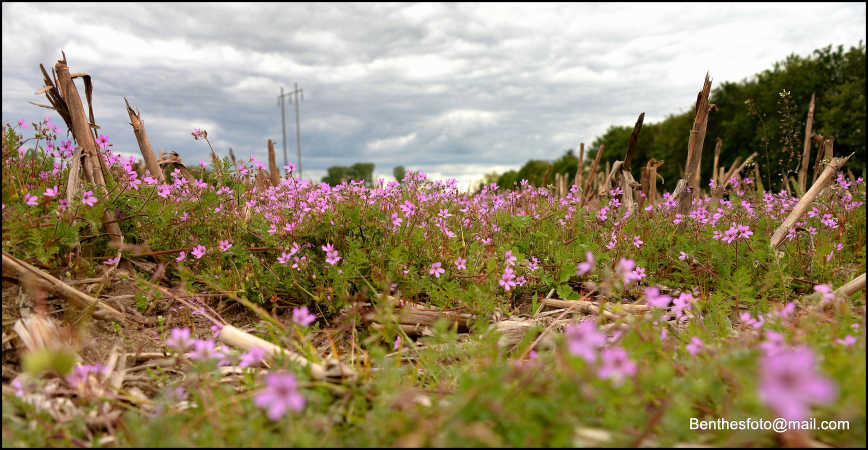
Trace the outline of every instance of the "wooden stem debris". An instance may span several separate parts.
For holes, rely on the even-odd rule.
[[[673,197],[679,202],[679,212],[683,214],[687,212],[692,204],[694,196],[698,194],[701,163],[701,155],[710,111],[717,106],[708,102],[712,83],[707,72],[702,90],[697,95],[695,118],[690,134],[688,144],[688,151],[684,177],[677,183],[676,188],[673,192]]]
[[[583,183],[583,173],[584,151],[584,143],[580,143],[580,151],[577,169],[574,180],[574,184],[580,188],[582,187]]]
[[[240,178],[242,175],[238,166],[236,158],[233,151],[231,147],[230,146],[229,151],[230,158],[237,173]]]
[[[151,176],[161,182],[165,182],[165,177],[159,165],[155,154],[144,128],[144,123],[141,119],[141,113],[138,109],[134,111],[125,97],[124,98],[128,114],[130,119],[130,124],[133,128],[138,144],[147,168]]]
[[[171,169],[173,167],[178,169],[183,176],[191,183],[196,180],[185,164],[180,156],[177,152],[171,151],[168,153],[161,153],[160,157],[157,162],[161,168],[165,165],[169,165]]]
[[[855,153],[843,158],[833,158],[828,166],[827,165],[819,177],[813,184],[811,188],[804,194],[788,216],[780,226],[776,229],[771,238],[770,245],[771,249],[776,249],[782,243],[783,239],[789,230],[801,217],[806,211],[811,203],[819,194],[825,186],[825,185],[833,176],[846,162]]]
[[[602,303],[595,302],[584,300],[564,300],[549,298],[543,298],[541,301],[544,305],[561,308],[573,308],[576,310],[587,313],[599,313]],[[612,303],[610,302],[605,304],[608,308],[603,309],[604,315],[610,314],[615,311],[621,309],[632,314],[640,314],[651,310],[651,307],[647,305]]]
[[[125,318],[121,312],[105,304],[96,298],[90,296],[70,286],[58,279],[23,261],[3,252],[2,257],[2,265],[5,277],[7,271],[19,279],[28,275],[35,277],[39,286],[48,290],[59,296],[67,299],[80,308],[95,308],[93,316],[104,319],[112,319],[121,321]]]
[[[712,184],[713,186],[712,190],[716,188],[721,181],[718,176],[719,157],[721,149],[722,143],[722,139],[718,137],[716,140],[714,158],[713,162],[712,179]]]
[[[817,155],[813,169],[812,182],[813,184],[819,175],[822,164],[824,153],[824,145],[825,139],[822,135],[816,134],[811,134],[811,140],[815,142],[820,146],[818,150]]]
[[[810,161],[811,140],[813,120],[815,105],[815,93],[812,93],[807,119],[805,131],[805,135],[803,153],[800,170],[798,176],[798,182],[801,187],[801,191],[804,192],[806,188],[808,168]]]
[[[69,171],[67,181],[66,201],[68,205],[72,205],[74,197],[78,192],[80,187],[82,172],[81,174],[82,164],[82,149],[80,146],[76,146],[69,164]]]
[[[276,162],[274,143],[270,138],[267,142],[269,169],[271,182],[273,186],[278,186],[280,183],[280,172]]]
[[[658,168],[665,162],[651,158],[643,169],[644,169],[643,175],[647,178],[643,181],[641,181],[642,189],[646,196],[646,201],[650,202],[651,205],[655,205],[659,202],[657,189],[656,185],[659,175],[657,172]]]
[[[730,168],[728,172],[724,173],[721,169],[721,175],[712,191],[712,195],[711,206],[713,210],[716,209],[726,189],[729,185],[733,177],[737,177],[744,168],[758,155],[755,151],[743,162],[739,164],[740,157],[737,157]]]
[[[641,130],[643,124],[645,112],[641,112],[634,126],[634,129],[629,140],[623,164],[624,170],[631,171],[632,157],[633,153],[638,140],[638,136]]]
[[[312,362],[300,355],[283,348],[265,340],[240,330],[232,325],[223,325],[219,335],[219,340],[225,343],[249,352],[254,346],[265,350],[270,359],[281,355],[305,367],[310,368],[311,375],[315,380],[332,382],[354,380],[357,375],[353,370],[334,360],[330,360],[324,365]]]
[[[44,67],[40,65],[46,82],[46,94],[55,110],[61,115],[72,132],[75,140],[82,149],[82,163],[87,180],[100,186],[107,191],[106,176],[111,176],[101,154],[98,150],[92,129],[97,128],[93,121],[93,112],[91,102],[92,84],[89,76],[85,74],[71,74],[68,67],[65,54],[63,54],[63,60],[58,60],[54,68],[54,73],[56,77],[55,83],[51,82]],[[106,233],[110,235],[112,242],[122,241],[122,233],[111,209],[105,209],[103,213],[103,222]],[[86,117],[83,105],[77,89],[73,81],[74,77],[84,77],[86,92],[90,113],[90,120]],[[78,189],[78,180],[68,180],[68,186],[74,194]],[[75,170],[71,170],[70,174],[74,174]],[[68,190],[67,198],[71,197]]]
[[[866,288],[866,273],[863,273],[855,278],[844,285],[835,290],[834,293],[837,296],[849,297],[857,292]]]
[[[591,167],[586,185],[583,191],[584,191],[585,195],[583,195],[582,200],[580,207],[584,205],[584,203],[590,201],[593,195],[593,192],[596,192],[593,185],[596,179],[596,174],[604,147],[602,143],[596,155],[593,163]]]

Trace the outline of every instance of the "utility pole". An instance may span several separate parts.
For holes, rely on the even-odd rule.
[[[284,165],[286,165],[288,161],[286,141],[285,120],[285,107],[283,99],[288,94],[284,94],[284,90],[281,86],[281,93],[278,97],[278,102],[281,109],[282,126],[283,136],[283,147]]]
[[[303,100],[303,91],[297,88],[297,82],[293,85],[295,86],[294,91],[290,92],[290,101],[295,102],[296,118],[297,142],[297,152],[298,160],[299,178],[303,177],[302,176],[302,168],[301,147],[300,142],[299,107],[300,101]]]

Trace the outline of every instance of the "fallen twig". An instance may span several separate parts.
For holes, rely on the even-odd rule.
[[[3,252],[2,255],[2,265],[4,272],[8,271],[14,274],[19,278],[28,274],[35,276],[39,283],[44,287],[58,295],[63,297],[69,300],[78,306],[84,308],[97,308],[93,315],[96,317],[105,319],[109,318],[114,320],[123,321],[124,315],[119,311],[107,305],[96,298],[90,296],[64,283],[60,280],[25,262]]]

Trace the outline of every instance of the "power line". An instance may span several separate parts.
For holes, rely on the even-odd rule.
[[[283,87],[281,87],[281,93],[278,97],[278,103],[281,108],[282,127],[283,135],[283,147],[284,165],[286,165],[288,160],[287,151],[286,141],[285,118],[285,106],[283,100],[285,96]]]
[[[297,145],[298,164],[299,172],[299,178],[303,177],[302,176],[302,166],[301,149],[300,138],[299,105],[303,98],[303,91],[297,88],[297,83],[295,83],[295,88],[289,101],[294,101],[295,105],[296,115]]]

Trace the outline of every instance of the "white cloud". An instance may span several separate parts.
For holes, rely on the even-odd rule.
[[[413,132],[404,136],[400,136],[374,140],[366,144],[366,148],[373,151],[392,150],[404,147],[408,144],[416,139],[417,133]]]

